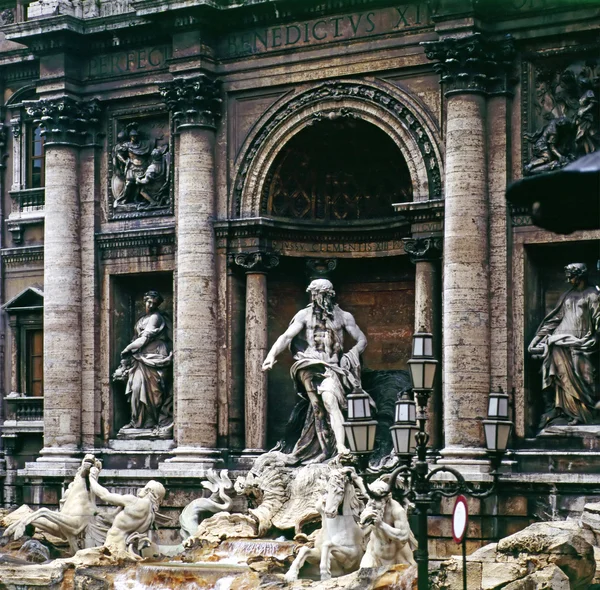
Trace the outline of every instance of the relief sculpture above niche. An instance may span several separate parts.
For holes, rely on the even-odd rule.
[[[524,175],[531,175],[559,169],[576,159],[600,148],[600,116],[599,109],[600,87],[600,61],[595,57],[577,59],[572,56],[557,54],[523,66],[524,97],[529,99],[524,101],[523,163]]]
[[[111,122],[109,138],[109,144],[111,151],[109,161],[109,183],[108,216],[112,219],[119,219],[144,216],[169,215],[173,213],[172,152],[170,123],[167,114],[157,113],[155,115],[137,116],[114,116]]]

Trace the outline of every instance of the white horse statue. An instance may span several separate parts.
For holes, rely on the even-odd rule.
[[[364,485],[352,467],[342,467],[333,470],[328,480],[326,492],[317,507],[322,519],[322,528],[317,532],[314,542],[314,547],[306,546],[301,548],[284,578],[288,583],[297,580],[301,568],[306,561],[314,565],[319,564],[321,581],[327,580],[334,576],[344,575],[358,569],[364,550],[364,537],[363,532],[357,521],[363,505],[357,494],[357,488],[366,496]]]
[[[37,510],[10,525],[4,532],[5,537],[13,536],[16,541],[25,534],[26,527],[31,524],[43,532],[49,533],[68,541],[71,551],[75,553],[86,545],[86,536],[88,546],[102,545],[107,530],[95,525],[98,514],[94,495],[90,488],[89,481],[89,474],[92,467],[101,468],[101,463],[95,459],[94,455],[89,454],[84,457],[81,465],[77,471],[74,479],[65,492],[60,502],[59,511],[53,511],[44,507]]]

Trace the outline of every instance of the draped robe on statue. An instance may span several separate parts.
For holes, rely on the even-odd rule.
[[[581,291],[572,288],[562,296],[557,306],[544,319],[537,332],[536,336],[542,336],[547,347],[543,356],[543,389],[553,388],[555,396],[555,408],[561,410],[572,419],[585,424],[595,422],[595,406],[598,401],[598,369],[600,330],[600,299],[598,291],[595,286],[589,286]]]
[[[290,374],[301,400],[296,404],[288,424],[285,440],[280,442],[274,449],[289,455],[290,464],[305,464],[325,453],[327,458],[334,456],[336,451],[336,443],[329,420],[329,415],[325,410],[321,418],[317,417],[305,389],[311,386],[316,390],[321,404],[321,393],[325,387],[332,392],[341,410],[347,410],[346,395],[357,389],[361,390],[361,368],[359,355],[353,350],[343,353],[343,342],[336,342],[332,348],[340,352],[332,355],[317,349],[300,336],[296,336],[290,346],[295,362],[291,367]],[[326,450],[322,449],[317,429],[322,429]],[[336,338],[335,329],[328,325],[328,333],[332,338]]]
[[[145,335],[148,339],[146,344],[132,355],[133,363],[127,382],[126,395],[131,397],[131,420],[130,427],[137,428],[151,428],[167,426],[172,422],[172,402],[170,388],[169,373],[172,362],[173,354],[171,350],[167,323],[160,312],[156,311],[140,318],[137,322],[134,329],[134,339]]]

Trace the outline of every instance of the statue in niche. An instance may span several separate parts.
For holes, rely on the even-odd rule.
[[[173,429],[172,377],[171,372],[173,357],[168,321],[158,308],[164,300],[159,292],[152,290],[144,294],[145,314],[135,324],[133,341],[121,351],[122,362],[113,375],[113,380],[126,382],[126,395],[129,399],[131,410],[131,421],[121,429],[118,436],[126,438],[171,438]]]
[[[291,374],[302,401],[295,408],[288,426],[288,431],[295,429],[293,440],[282,441],[275,449],[287,455],[290,464],[321,462],[337,455],[345,456],[351,454],[346,446],[342,410],[347,408],[346,394],[357,390],[362,391],[360,375],[360,356],[367,346],[366,338],[351,314],[342,310],[334,301],[335,293],[332,283],[326,279],[316,279],[309,284],[307,291],[311,297],[311,304],[296,314],[285,333],[277,339],[264,361],[262,369],[266,371],[271,369],[280,353],[290,346],[296,361],[291,369]],[[345,331],[356,341],[355,345],[345,354],[343,348]]]
[[[598,98],[600,91],[600,74],[599,65],[594,59],[583,62],[576,62],[566,67],[545,67],[537,69],[535,80],[535,94],[533,120],[538,131],[524,134],[524,138],[532,144],[530,156],[524,167],[525,174],[530,175],[551,171],[561,168],[579,157],[594,151],[600,146],[600,125],[598,107]]]
[[[540,428],[553,424],[566,424],[573,425],[594,423],[598,421],[598,413],[600,388],[598,381],[598,368],[600,333],[600,294],[597,288],[588,282],[588,270],[586,264],[572,263],[565,267],[566,278],[572,287],[561,296],[556,307],[544,318],[528,348],[529,352],[533,357],[542,359],[542,382],[543,390],[549,393],[547,406],[540,422]]]
[[[162,136],[154,139],[155,146],[152,150],[150,143],[141,139],[137,123],[132,123],[127,126],[127,130],[120,131],[117,136],[117,142],[113,149],[113,175],[111,181],[111,186],[114,199],[113,208],[125,207],[141,210],[167,206],[169,197],[169,170],[168,145],[158,146]]]

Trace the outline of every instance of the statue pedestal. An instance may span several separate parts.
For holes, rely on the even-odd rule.
[[[117,435],[118,440],[173,440],[173,426],[156,429],[130,428],[124,427],[120,429]]]
[[[205,471],[210,468],[215,468],[218,464],[223,462],[223,449],[219,449],[198,447],[187,447],[179,446],[171,452],[174,456],[158,464],[158,470],[166,476],[175,477],[189,477],[200,476],[204,477]]]

